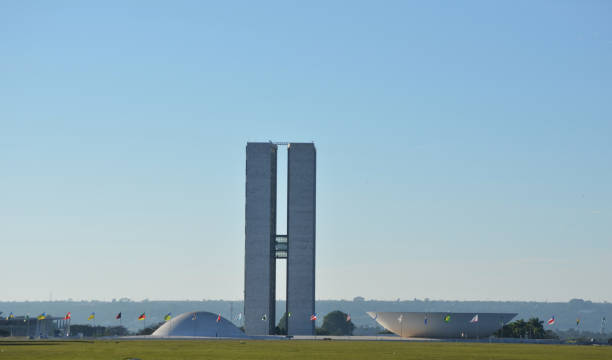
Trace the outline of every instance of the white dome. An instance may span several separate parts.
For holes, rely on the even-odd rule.
[[[217,321],[218,315],[208,312],[187,312],[179,315],[166,322],[155,331],[151,336],[164,337],[174,336],[197,337],[215,337],[238,338],[246,338],[247,336],[237,327],[234,324],[222,317],[218,323]]]

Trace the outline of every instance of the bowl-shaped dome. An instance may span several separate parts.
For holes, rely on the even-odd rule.
[[[437,338],[470,338],[485,337],[489,336],[499,329],[517,315],[516,313],[453,313],[449,312],[445,313],[441,312],[367,312],[370,316],[386,329],[402,337]]]
[[[214,337],[237,338],[246,338],[246,335],[237,327],[234,324],[222,317],[217,321],[219,315],[208,312],[187,312],[179,315],[166,322],[155,331],[151,336],[164,337]]]

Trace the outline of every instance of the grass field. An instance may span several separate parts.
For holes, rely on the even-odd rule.
[[[612,346],[529,345],[523,344],[426,343],[390,341],[276,341],[226,341],[220,340],[184,341],[108,341],[0,341],[0,360],[27,359],[125,359],[136,358],[144,360],[201,359],[372,359],[380,360],[385,359],[525,359],[541,360],[552,359],[578,359],[582,360],[597,359],[612,359]]]

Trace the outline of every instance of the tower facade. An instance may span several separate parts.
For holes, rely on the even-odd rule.
[[[246,161],[246,188],[245,221],[245,295],[244,303],[245,330],[248,335],[265,335],[273,333],[275,325],[275,282],[276,272],[274,251],[276,234],[276,187],[277,173],[276,169],[277,155],[277,146],[270,143],[248,143]]]
[[[310,318],[315,312],[315,237],[316,183],[316,151],[313,144],[298,143],[289,145],[288,149],[287,216],[288,251],[287,268],[287,312],[292,315],[288,318],[287,330],[289,335],[313,335],[315,323]]]
[[[316,150],[313,143],[283,143],[288,147],[287,210],[287,234],[276,234],[276,171],[278,144],[268,143],[247,143],[246,167],[245,244],[245,283],[244,304],[245,330],[248,335],[266,335],[273,334],[275,326],[275,291],[276,259],[287,259],[287,289],[286,300],[288,317],[287,328],[289,335],[314,335],[314,322],[310,318],[315,312],[315,289],[316,183]]]

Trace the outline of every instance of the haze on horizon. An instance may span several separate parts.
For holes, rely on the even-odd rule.
[[[298,2],[276,1],[208,4],[197,2],[4,2],[0,3],[0,211],[0,239],[3,267],[1,301],[64,299],[243,299],[245,146],[248,141],[314,141],[317,148],[317,299],[410,299],[566,301],[573,298],[611,302],[612,212],[612,107],[612,3],[604,1],[435,2]],[[277,298],[282,299],[284,282],[281,271]],[[286,175],[279,165],[279,182]]]

